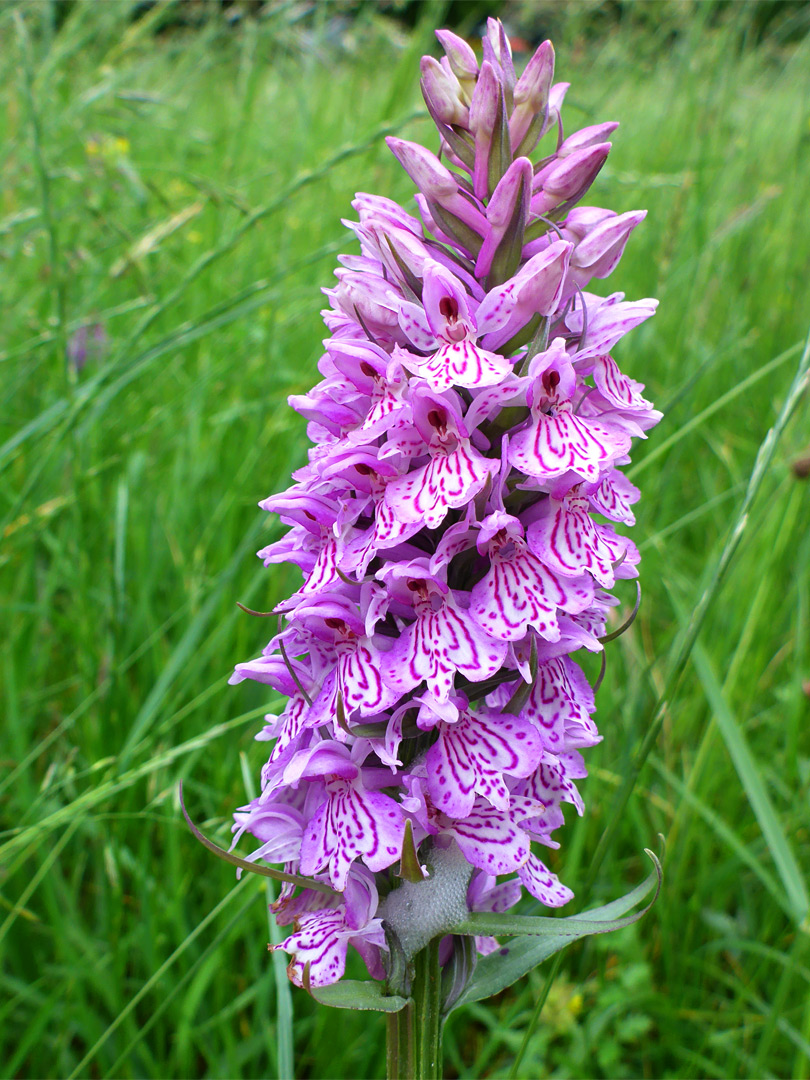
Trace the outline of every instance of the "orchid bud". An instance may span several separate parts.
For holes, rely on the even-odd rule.
[[[431,200],[450,199],[458,192],[457,183],[452,174],[429,150],[415,143],[389,136],[385,140],[387,145],[418,188]]]
[[[453,124],[467,126],[469,119],[469,110],[461,99],[462,90],[458,81],[452,73],[447,71],[437,60],[430,56],[423,56],[421,60],[421,87],[424,98],[434,118],[447,125]]]
[[[387,144],[421,192],[428,200],[432,214],[444,230],[461,241],[470,253],[477,253],[487,229],[486,217],[460,192],[457,179],[433,154],[419,145],[389,136],[386,140]]]
[[[490,17],[487,21],[487,33],[482,42],[483,48],[484,60],[490,62],[495,69],[501,73],[503,86],[510,106],[513,92],[515,87],[515,73],[510,45],[503,25],[500,20]]]
[[[581,129],[569,136],[560,146],[557,151],[557,158],[567,157],[579,150],[586,149],[604,142],[619,126],[617,122],[607,122],[597,125],[589,126]]]
[[[478,65],[475,53],[469,45],[460,37],[448,30],[436,30],[436,36],[446,53],[449,65],[467,95],[471,97],[478,75]]]
[[[475,136],[475,163],[473,173],[473,189],[477,198],[482,200],[492,193],[511,162],[511,146],[502,85],[499,81],[495,69],[489,62],[485,61],[482,65],[480,74],[473,96],[470,112],[470,128]]]
[[[341,269],[335,272],[340,284],[334,291],[334,296],[337,306],[349,316],[354,315],[378,341],[394,342],[401,340],[398,324],[398,293],[383,278]]]
[[[592,278],[605,278],[615,269],[632,231],[646,216],[646,211],[634,211],[619,215],[612,215],[597,224],[587,232],[575,247],[571,259],[571,279],[583,289]],[[571,219],[577,212],[573,210],[565,224],[566,232],[572,232]]]
[[[549,95],[549,100],[548,115],[544,126],[541,132],[541,136],[557,123],[560,131],[559,140],[560,144],[563,138],[562,131],[561,111],[563,102],[567,92],[570,87],[570,83],[562,82],[552,85]]]
[[[603,165],[611,148],[611,143],[603,143],[577,151],[561,161],[555,160],[535,177],[535,194],[532,199],[531,209],[532,214],[543,215],[565,203],[572,203],[578,200],[588,189]]]
[[[473,138],[465,129],[469,127],[469,113],[466,96],[448,63],[438,62],[430,56],[423,56],[421,63],[422,76],[421,87],[427,109],[436,126],[443,141],[443,147],[462,167],[472,170],[475,154]]]
[[[526,158],[518,158],[509,167],[497,186],[487,206],[487,219],[489,227],[476,263],[475,272],[480,279],[486,277],[490,287],[510,277],[519,264],[530,203],[533,171],[531,162]]]
[[[529,61],[514,89],[514,109],[509,121],[511,141],[516,153],[529,154],[540,137],[547,119],[549,99],[554,71],[555,56],[552,43],[547,40],[541,44]]]

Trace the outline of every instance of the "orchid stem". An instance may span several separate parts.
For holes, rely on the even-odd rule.
[[[439,962],[439,937],[437,937],[413,959],[414,972],[410,1002],[403,1010],[388,1017],[387,1050],[387,1080],[440,1080],[442,1054],[441,973]]]

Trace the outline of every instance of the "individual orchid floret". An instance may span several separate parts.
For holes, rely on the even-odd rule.
[[[452,693],[457,673],[474,682],[483,681],[496,673],[502,666],[506,650],[505,645],[471,621],[450,589],[435,577],[429,575],[428,567],[412,566],[407,572],[415,576],[408,578],[408,587],[412,594],[414,619],[384,658],[383,678],[401,694],[411,691],[424,682],[428,690],[438,702],[447,701]]]
[[[503,512],[496,512],[482,522],[477,545],[479,552],[487,554],[490,567],[487,574],[472,588],[470,613],[475,622],[489,634],[501,641],[522,640],[531,629],[548,641],[559,641],[560,631],[557,619],[557,609],[574,614],[585,610],[593,600],[593,587],[589,579],[580,572],[572,581],[562,580],[530,550],[524,539],[524,528],[519,520]]]
[[[306,977],[310,987],[327,986],[341,978],[345,970],[348,946],[352,945],[362,956],[372,977],[384,978],[384,970],[380,961],[380,948],[386,945],[381,919],[374,916],[378,906],[378,898],[373,876],[368,872],[352,871],[344,893],[345,903],[319,911],[304,914],[298,918],[296,931],[272,949],[286,951],[292,958],[287,969],[291,981],[301,988]]]
[[[400,354],[403,364],[426,379],[433,390],[440,392],[455,386],[473,387],[488,386],[500,383],[512,369],[508,359],[477,347],[478,325],[472,310],[472,299],[457,278],[439,263],[425,263],[421,305],[405,302],[401,305],[400,324],[413,347],[431,354],[427,357],[404,352]]]
[[[476,797],[480,796],[496,808],[507,811],[511,802],[506,777],[527,777],[537,769],[542,758],[542,745],[539,735],[531,723],[517,717],[486,710],[472,711],[464,706],[459,711],[459,718],[451,723],[438,721],[438,740],[431,746],[426,758],[428,792],[435,807],[452,818],[466,818],[472,813]]]
[[[430,456],[428,463],[397,478],[387,485],[384,499],[396,518],[403,523],[422,521],[432,528],[439,527],[451,510],[463,506],[481,491],[490,476],[497,472],[500,463],[484,456],[472,446],[469,435],[458,408],[427,391],[422,391],[413,401],[415,420]]]
[[[582,419],[574,410],[577,382],[574,370],[567,356],[562,338],[556,338],[547,353],[536,356],[529,373],[534,379],[530,403],[532,423],[512,439],[509,448],[509,459],[513,466],[528,476],[547,481],[570,474],[585,481],[596,481],[602,472],[628,452],[630,439],[620,427],[609,424],[609,420]]]

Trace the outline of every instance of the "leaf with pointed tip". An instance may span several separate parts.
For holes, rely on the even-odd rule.
[[[318,1002],[335,1008],[390,1013],[400,1012],[411,1000],[397,995],[385,995],[382,987],[379,983],[367,981],[342,980],[336,983],[322,987],[310,987],[310,994]]]
[[[512,161],[512,157],[507,112],[502,88],[498,102],[497,115],[490,145],[487,175],[488,191],[491,196]]]
[[[449,1013],[464,990],[475,969],[478,958],[474,938],[470,936],[458,935],[452,937],[453,949],[450,959],[442,969],[442,1011],[444,1015]]]
[[[537,638],[536,634],[532,634],[530,657],[529,663],[530,673],[530,679],[526,682],[522,682],[513,693],[503,711],[519,717],[531,693],[538,671]]]
[[[426,875],[423,871],[420,863],[413,835],[412,822],[407,818],[401,853],[400,866],[395,875],[410,882],[415,883],[425,880]]]
[[[653,871],[645,880],[624,896],[603,906],[570,918],[540,918],[500,915],[488,913],[473,913],[459,926],[453,928],[453,932],[478,935],[501,934],[519,935],[495,952],[480,959],[472,978],[456,1003],[456,1007],[486,998],[503,990],[536,966],[574,941],[593,934],[604,933],[630,925],[644,916],[656,901],[661,887],[662,871],[658,857],[645,848],[654,865]],[[654,896],[641,910],[631,915],[626,915],[654,889]]]
[[[255,864],[219,847],[207,838],[196,826],[191,819],[184,805],[181,782],[179,786],[179,795],[182,812],[189,828],[198,841],[220,858],[245,871],[325,893],[331,895],[335,895],[335,890],[323,883],[309,878],[276,870],[268,867]]]
[[[432,200],[428,200],[429,210],[434,219],[443,231],[474,256],[477,256],[483,243],[483,238],[458,217]]]

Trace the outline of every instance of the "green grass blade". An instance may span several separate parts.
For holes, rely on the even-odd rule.
[[[806,933],[810,930],[806,922],[810,901],[803,876],[767,791],[763,778],[741,728],[726,700],[710,659],[700,642],[696,642],[692,652],[692,660],[737,773],[765,838],[785,892],[792,917]]]

